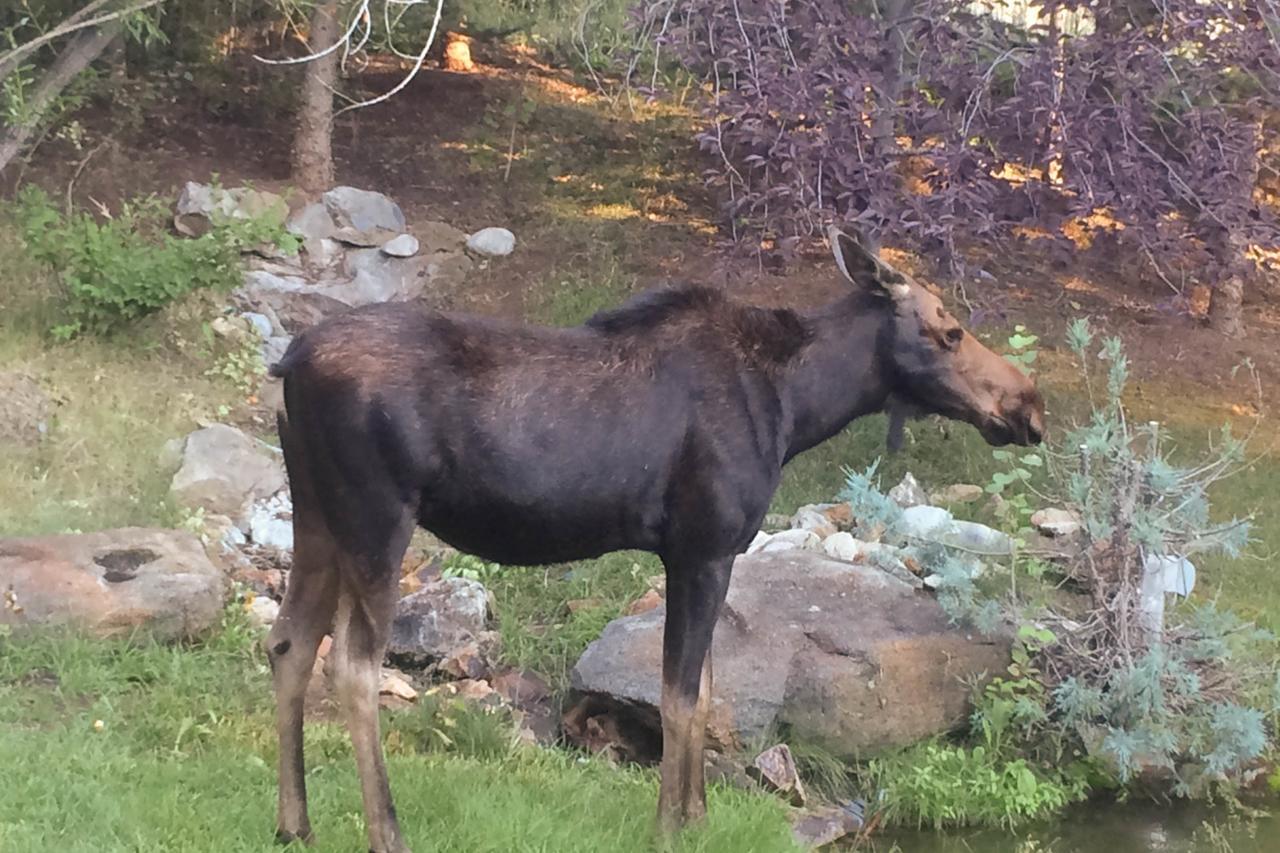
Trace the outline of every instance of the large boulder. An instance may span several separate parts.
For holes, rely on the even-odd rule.
[[[203,508],[206,512],[241,519],[253,501],[268,498],[286,486],[286,475],[280,455],[234,427],[215,423],[187,435],[182,451],[181,465],[171,481],[171,491],[177,501],[188,507]]]
[[[485,631],[488,612],[488,592],[480,582],[460,577],[447,577],[431,581],[415,592],[400,599],[392,625],[388,649],[389,654],[418,665],[441,661],[454,657],[467,646],[480,640]]]
[[[339,186],[323,194],[323,203],[333,221],[341,228],[350,228],[360,231],[375,229],[385,229],[396,232],[403,232],[406,227],[405,217],[399,205],[381,193],[344,186]]]
[[[708,734],[720,746],[734,749],[765,735],[777,724],[787,725],[798,735],[846,757],[901,745],[963,725],[969,709],[970,679],[1004,669],[1009,659],[1009,639],[977,636],[953,625],[934,599],[873,566],[840,562],[810,551],[796,549],[739,557],[713,644],[715,678]],[[572,685],[595,708],[609,705],[656,721],[660,690],[664,607],[614,620],[583,654],[572,671]]]
[[[0,624],[22,627],[49,625],[74,625],[102,635],[125,633],[142,628],[163,639],[191,638],[216,625],[230,589],[224,571],[210,561],[200,541],[184,531],[127,528],[96,533],[8,539],[0,539],[0,590],[4,590],[5,602],[0,611]]]

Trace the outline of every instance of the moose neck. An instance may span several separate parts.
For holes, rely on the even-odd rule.
[[[794,418],[784,462],[835,435],[854,419],[883,409],[891,389],[882,355],[887,348],[882,339],[888,332],[892,318],[890,302],[855,291],[829,305],[806,314],[805,318],[813,330],[813,337],[800,360],[788,375],[782,391]]]

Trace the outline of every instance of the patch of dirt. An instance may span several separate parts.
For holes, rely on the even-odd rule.
[[[411,223],[437,218],[469,231],[488,225],[508,226],[517,234],[518,248],[511,258],[480,264],[454,302],[468,311],[522,317],[562,278],[573,275],[620,275],[642,288],[673,281],[711,282],[762,304],[804,306],[830,299],[841,290],[824,250],[809,250],[782,273],[754,258],[725,259],[717,250],[715,202],[698,177],[706,166],[693,138],[693,117],[664,107],[613,105],[567,71],[540,62],[528,51],[475,43],[476,71],[464,74],[428,67],[408,88],[387,103],[340,117],[334,139],[339,182],[385,191],[400,203]],[[1022,323],[1041,334],[1046,348],[1058,347],[1070,318],[1087,315],[1099,331],[1123,338],[1137,381],[1168,402],[1188,395],[1246,408],[1256,396],[1249,373],[1235,368],[1248,359],[1266,390],[1280,381],[1280,282],[1260,280],[1247,291],[1248,339],[1230,342],[1205,327],[1202,301],[1134,272],[1135,266],[1099,256],[1058,261],[1033,240],[1019,240],[983,258],[984,280],[948,285],[957,302],[972,306],[978,330]],[[246,183],[278,191],[288,187],[290,125],[287,110],[269,107],[281,83],[246,59],[242,87],[262,93],[262,105],[245,113],[226,108],[243,100],[185,96],[181,90],[165,90],[130,128],[120,129],[119,109],[110,104],[91,105],[78,115],[88,141],[79,148],[51,135],[20,177],[86,207],[116,211],[125,199],[149,193],[171,200],[186,180]],[[348,86],[363,92],[385,92],[401,78],[400,66],[374,62]],[[891,259],[927,278],[926,268],[911,258],[890,252]]]

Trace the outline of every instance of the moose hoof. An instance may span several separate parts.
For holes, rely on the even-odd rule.
[[[283,829],[277,829],[275,837],[277,842],[282,845],[288,845],[298,842],[310,846],[314,841],[314,834],[309,828],[297,832]]]

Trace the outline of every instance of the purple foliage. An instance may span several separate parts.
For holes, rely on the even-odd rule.
[[[709,125],[699,139],[713,161],[706,178],[724,193],[729,231],[753,247],[763,239],[785,248],[832,219],[864,220],[954,269],[961,265],[955,246],[1004,238],[1015,225],[1033,225],[1059,237],[1065,221],[1103,211],[1122,226],[1116,239],[1161,263],[1202,268],[1210,282],[1238,262],[1244,243],[1280,243],[1274,212],[1255,199],[1266,123],[1280,114],[1280,0],[1049,1],[1044,7],[1082,15],[1086,26],[1058,26],[1062,17],[1044,13],[1028,27],[1002,23],[971,2],[950,0],[644,0],[638,14],[660,46],[706,83]]]

